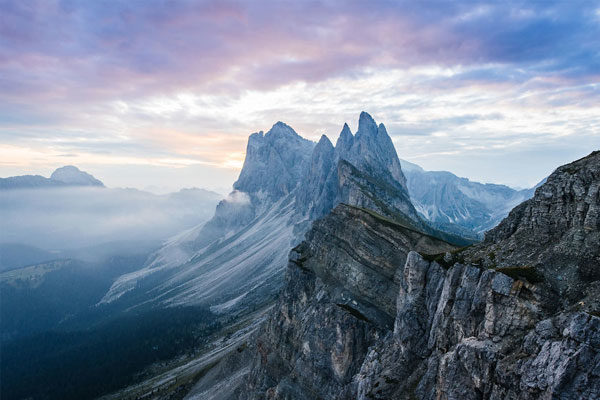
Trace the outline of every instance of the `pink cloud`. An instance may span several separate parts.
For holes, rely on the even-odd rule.
[[[458,24],[456,16],[469,11],[470,3],[455,6],[444,3],[429,8],[410,3],[334,2],[194,2],[190,3],[160,2],[30,2],[12,1],[3,11],[1,21],[0,67],[2,96],[11,101],[94,101],[98,99],[135,97],[184,89],[202,92],[235,92],[248,89],[267,89],[297,81],[313,82],[352,72],[364,67],[405,67],[424,64],[460,65],[507,59],[502,52],[504,48],[513,48],[519,44],[509,36],[498,34],[499,24],[484,20],[479,26],[472,18]],[[553,25],[540,20],[536,29],[549,30]],[[536,48],[546,51],[540,58],[546,57],[548,43],[542,42]],[[492,16],[500,20],[502,10],[492,9]],[[520,30],[536,28],[518,25]],[[489,18],[484,12],[479,18]]]

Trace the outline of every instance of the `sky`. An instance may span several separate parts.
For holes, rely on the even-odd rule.
[[[303,136],[316,141],[324,133],[335,141],[345,121],[356,131],[359,113],[364,110],[386,126],[400,157],[430,170],[447,170],[476,181],[502,183],[517,187],[531,187],[558,166],[600,149],[600,1],[586,0],[554,1],[321,1],[58,1],[0,0],[0,177],[27,174],[49,175],[55,168],[71,164],[89,172],[109,186],[169,191],[194,186],[226,192],[239,174],[249,133],[268,130],[276,121],[284,121]]]

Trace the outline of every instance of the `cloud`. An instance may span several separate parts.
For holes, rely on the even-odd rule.
[[[325,1],[321,2],[235,1],[170,2],[158,0],[139,2],[103,1],[8,1],[4,2],[0,22],[0,139],[5,149],[13,149],[0,167],[21,165],[23,172],[45,162],[47,169],[62,164],[64,154],[79,155],[79,164],[103,166],[108,174],[117,165],[144,165],[181,168],[196,163],[213,170],[202,170],[208,176],[240,168],[248,133],[267,129],[277,120],[285,120],[308,138],[318,138],[323,131],[334,138],[344,121],[353,122],[361,110],[368,110],[386,124],[394,138],[413,136],[415,149],[432,146],[426,142],[436,136],[440,147],[455,148],[455,143],[470,142],[473,147],[487,146],[486,141],[521,134],[521,143],[531,143],[543,132],[552,141],[559,137],[582,135],[581,149],[598,143],[588,138],[598,126],[600,67],[598,4],[589,1],[499,2],[453,2]],[[426,152],[408,148],[410,154],[421,155]],[[502,120],[488,117],[501,114]]]
[[[250,204],[250,199],[247,193],[236,190],[234,190],[226,197],[225,201],[228,203],[239,205],[246,205]]]
[[[57,99],[128,98],[155,93],[167,93],[184,88],[212,92],[269,89],[297,81],[313,82],[344,74],[365,66],[406,66],[423,64],[464,65],[488,63],[543,63],[546,74],[569,69],[571,75],[594,73],[590,66],[598,66],[599,57],[594,39],[600,31],[594,17],[593,2],[534,2],[525,7],[520,3],[478,4],[474,2],[393,2],[166,2],[162,1],[130,2],[47,1],[41,2],[9,1],[3,12],[1,33],[5,40],[0,50],[2,77],[1,86],[6,96],[17,100],[28,94],[42,100]]]
[[[83,188],[71,187],[67,188],[5,190],[0,197],[0,218],[3,222],[3,228],[0,234],[0,243],[23,243],[47,249],[64,249],[82,247],[111,241],[134,240],[160,241],[211,218],[220,196],[215,193],[192,190],[182,191],[174,194],[158,196],[145,192],[129,189]]]

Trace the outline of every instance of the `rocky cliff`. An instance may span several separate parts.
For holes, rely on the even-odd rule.
[[[565,306],[579,300],[591,282],[600,281],[600,151],[596,151],[586,157],[560,167],[549,176],[546,183],[538,188],[534,197],[514,208],[507,217],[497,227],[486,233],[485,242],[469,251],[471,258],[487,267],[521,269],[522,274],[546,285],[557,294],[558,306]]]
[[[300,399],[335,398],[342,392],[350,396],[353,377],[358,373],[369,348],[393,328],[397,295],[402,278],[396,273],[406,261],[410,249],[416,249],[430,254],[454,249],[454,247],[438,239],[424,235],[409,227],[398,224],[373,212],[341,204],[328,216],[316,222],[304,241],[291,252],[285,286],[275,310],[257,341],[257,357],[248,387],[249,398],[285,398]]]
[[[598,219],[600,153],[596,152],[583,159],[557,169],[531,200],[519,206],[494,230],[487,235],[485,243],[466,249],[457,249],[410,226],[399,225],[375,213],[346,206],[339,206],[330,215],[315,223],[304,242],[290,253],[284,289],[255,343],[251,372],[236,397],[254,399],[600,399],[600,303]]]

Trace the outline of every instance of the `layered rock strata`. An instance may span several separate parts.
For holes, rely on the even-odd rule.
[[[489,232],[484,243],[462,250],[371,212],[342,205],[314,225],[303,243],[291,252],[284,289],[256,341],[251,371],[237,398],[256,399],[600,399],[600,282],[598,205],[600,181],[600,153],[596,153],[557,169],[538,190],[532,199],[515,208],[497,228]]]

